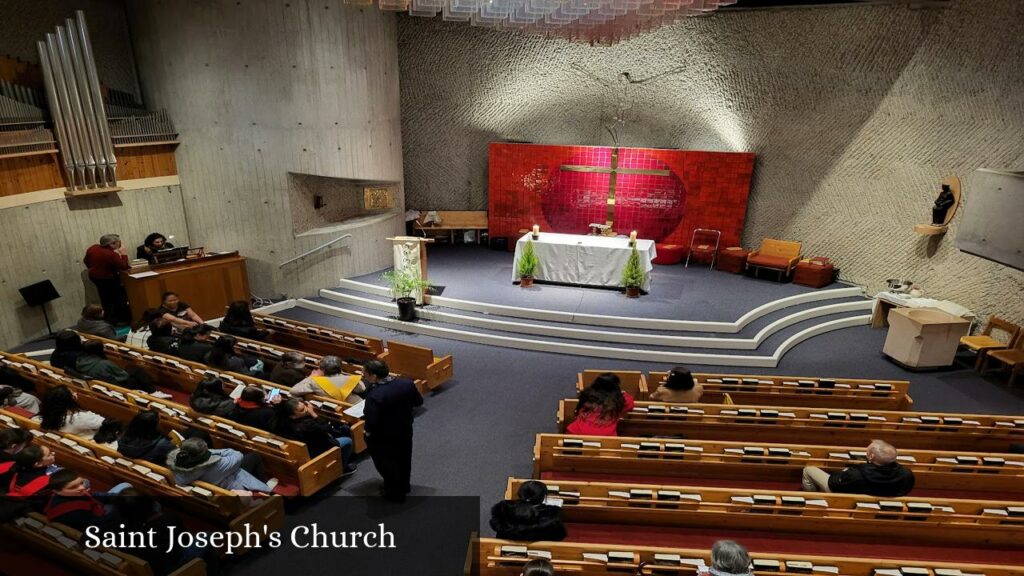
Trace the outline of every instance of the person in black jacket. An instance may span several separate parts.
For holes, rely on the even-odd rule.
[[[78,334],[71,330],[62,330],[55,338],[55,342],[54,349],[50,357],[50,364],[55,367],[63,370],[67,368],[74,369],[78,357],[82,351],[82,339]]]
[[[292,351],[288,351],[283,354],[271,372],[269,379],[273,382],[287,386],[291,388],[306,378],[309,374],[306,368],[305,359],[304,355],[298,352]]]
[[[247,386],[242,392],[233,411],[228,417],[241,424],[270,432],[276,428],[276,418],[274,408],[266,402],[266,396],[262,388],[255,386]],[[277,402],[280,402],[280,396],[277,396]]]
[[[496,532],[498,538],[515,540],[536,541],[559,541],[564,539],[567,533],[561,519],[561,511],[559,507],[546,504],[547,488],[544,483],[530,480],[522,484],[517,494],[518,500],[504,500],[492,506],[490,525]]]
[[[387,364],[378,360],[371,360],[364,365],[363,380],[368,389],[365,395],[364,418],[365,422],[364,431],[368,449],[374,464],[383,481],[380,494],[386,499],[401,503],[411,490],[410,483],[413,436],[414,409],[422,404],[423,398],[411,379],[391,376]]]
[[[235,349],[237,342],[236,337],[229,335],[222,335],[215,341],[211,350],[204,359],[205,363],[209,366],[215,368],[258,377],[262,377],[262,362],[255,358],[236,354]]]
[[[150,410],[138,413],[129,423],[126,430],[117,442],[117,451],[127,458],[145,460],[161,466],[165,465],[168,453],[173,449],[173,443],[159,431],[159,425],[160,417],[158,412]]]
[[[169,322],[162,318],[156,318],[150,322],[149,327],[150,335],[147,340],[147,347],[154,352],[173,355],[177,355],[178,345],[178,340],[173,333],[173,327]]]
[[[860,494],[881,497],[901,497],[910,493],[915,483],[913,472],[899,464],[895,447],[881,440],[873,440],[866,449],[867,463],[851,465],[839,472],[830,474],[816,467],[810,466],[803,468],[803,488],[807,491],[812,491]]]
[[[298,398],[290,398],[277,405],[276,433],[284,437],[302,442],[307,446],[310,457],[314,458],[332,448],[337,447],[341,449],[344,474],[354,473],[357,468],[351,461],[353,450],[353,444],[350,428],[346,425],[334,423],[316,413],[312,405]]]
[[[183,359],[194,362],[204,362],[204,358],[213,349],[213,336],[212,338],[213,327],[207,324],[201,324],[201,325],[185,329],[182,333],[178,342],[177,355]]]
[[[209,376],[199,382],[191,394],[189,400],[190,406],[198,412],[223,417],[227,417],[235,411],[235,402],[224,390],[224,383],[219,377]]]
[[[243,300],[239,300],[231,303],[228,308],[225,315],[221,321],[219,327],[222,332],[242,338],[262,341],[267,338],[271,331],[257,328],[253,319],[248,302]]]
[[[28,430],[21,428],[5,428],[0,431],[0,493],[6,493],[9,487],[11,479],[16,471],[16,463],[15,456],[32,442],[33,436]]]

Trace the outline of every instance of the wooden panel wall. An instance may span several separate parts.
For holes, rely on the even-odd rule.
[[[22,193],[57,188],[64,186],[59,160],[56,153],[50,154],[38,154],[0,158],[0,196],[9,196]]]
[[[345,6],[339,1],[239,2],[232,0],[166,0],[162,2],[131,2],[127,6],[147,106],[167,109],[182,136],[177,159],[193,243],[212,249],[238,249],[247,258],[252,288],[259,295],[307,296],[320,287],[334,285],[339,277],[372,271],[390,265],[391,249],[385,238],[404,230],[401,213],[385,220],[296,238],[290,219],[288,172],[334,177],[402,182],[402,166],[395,16],[374,9]],[[278,264],[345,233],[354,235],[350,248],[337,248],[279,270]],[[403,210],[403,197],[400,189],[395,202]]]
[[[134,247],[142,242],[146,235],[154,231],[176,236],[174,243],[188,244],[188,236],[182,204],[180,185],[122,192],[108,196],[65,199],[0,210],[0,229],[5,231],[3,247],[0,254],[0,313],[0,347],[5,349],[45,333],[45,327],[41,311],[26,307],[17,288],[50,278],[62,297],[49,305],[48,311],[54,328],[66,327],[76,322],[91,285],[82,275],[84,267],[81,261],[86,249],[105,233],[120,233],[133,254]]]
[[[175,145],[171,144],[154,146],[124,146],[116,148],[115,153],[118,162],[117,171],[118,180],[127,180],[167,176],[177,174],[177,169],[175,157]]]

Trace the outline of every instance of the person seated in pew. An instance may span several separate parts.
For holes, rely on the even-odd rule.
[[[67,386],[62,385],[51,388],[45,393],[38,418],[42,429],[72,434],[91,440],[104,423],[104,417],[93,412],[81,408],[77,401],[77,394]]]
[[[165,464],[167,456],[174,446],[170,439],[159,430],[160,416],[156,410],[148,410],[136,414],[129,423],[125,431],[117,441],[116,449],[119,453],[128,458],[148,461],[161,466]]]
[[[146,260],[151,264],[155,262],[154,255],[161,250],[174,248],[174,245],[167,241],[166,237],[159,233],[151,233],[144,239],[144,244],[137,247],[136,254],[136,259],[142,259]]]
[[[82,350],[82,339],[78,334],[71,330],[66,329],[59,332],[55,338],[55,345],[50,357],[49,361],[52,366],[62,370],[75,368],[77,359]]]
[[[604,436],[618,436],[617,428],[619,420],[623,415],[633,410],[635,402],[632,396],[621,389],[620,379],[613,373],[604,373],[596,378],[592,384],[579,393],[574,420],[566,429],[570,434]]]
[[[124,387],[141,391],[158,398],[168,399],[173,397],[171,395],[157,390],[152,379],[146,371],[139,367],[133,366],[127,371],[107,359],[104,344],[97,340],[87,340],[82,345],[82,351],[75,362],[75,370],[88,378],[94,379]]]
[[[669,372],[665,381],[659,385],[657,389],[650,394],[650,400],[673,403],[698,403],[703,393],[703,385],[695,381],[690,370],[685,367],[675,367]]]
[[[178,342],[177,355],[182,359],[194,362],[202,363],[207,354],[212,350],[213,346],[213,336],[212,338],[213,327],[207,324],[199,324],[201,325],[186,329],[182,332]]]
[[[11,478],[14,474],[16,463],[15,456],[32,442],[33,436],[28,430],[21,428],[5,428],[0,430],[0,493],[4,493],[8,490]]]
[[[39,509],[44,503],[42,499],[49,484],[49,476],[59,469],[55,463],[55,453],[45,445],[29,444],[14,456],[14,468],[8,479],[0,489],[10,497],[15,498],[28,499],[35,509]]]
[[[294,386],[307,377],[305,363],[305,359],[303,355],[294,351],[288,351],[283,354],[271,373],[269,378],[272,382],[290,387]]]
[[[317,369],[313,371],[310,375],[291,388],[290,393],[294,396],[306,399],[313,395],[328,396],[340,401],[355,404],[361,401],[366,392],[366,387],[360,376],[347,374],[342,371],[342,361],[336,356],[329,355],[322,358]]]
[[[208,376],[199,382],[189,397],[189,405],[198,412],[221,417],[228,417],[235,411],[235,402],[225,390],[223,381],[215,376]]]
[[[277,405],[276,433],[281,436],[304,443],[307,447],[310,457],[314,458],[336,446],[341,449],[344,474],[348,475],[355,472],[357,468],[352,462],[353,444],[350,426],[335,423],[317,414],[313,406],[297,398],[290,398]]]
[[[544,483],[537,481],[527,481],[520,486],[517,495],[517,500],[504,500],[494,505],[491,510],[490,526],[495,530],[497,538],[514,540],[535,541],[560,541],[566,538],[567,533],[561,519],[561,509],[556,506],[545,504],[548,489]]]
[[[719,540],[714,543],[711,550],[711,566],[699,572],[699,576],[709,575],[713,576],[753,576],[752,561],[745,547],[732,540]]]
[[[106,418],[101,426],[92,439],[96,443],[104,446],[113,450],[117,450],[117,445],[119,438],[123,435],[125,428],[121,422],[115,419],[110,418]]]
[[[180,331],[203,323],[203,319],[191,309],[187,303],[181,301],[177,293],[173,292],[166,292],[162,294],[161,305],[157,310],[160,317],[169,322],[175,331]]]
[[[80,318],[76,324],[74,330],[80,333],[93,335],[113,340],[126,341],[127,335],[118,338],[116,330],[113,325],[104,319],[105,312],[101,305],[94,304],[88,304],[83,309]]]
[[[555,576],[556,573],[553,565],[550,561],[544,558],[535,558],[525,563],[520,576]]]
[[[244,454],[231,448],[210,449],[205,441],[196,437],[184,440],[180,446],[168,454],[166,465],[174,474],[176,483],[182,485],[190,485],[197,481],[203,481],[244,495],[252,492],[271,493],[278,482],[275,477],[264,481],[263,463],[260,454]]]
[[[233,336],[223,334],[215,341],[211,350],[205,357],[204,361],[208,366],[222,370],[258,377],[262,377],[263,369],[263,362],[255,358],[236,354],[235,349],[238,340]]]
[[[228,417],[241,424],[270,432],[276,428],[276,415],[272,404],[281,403],[281,396],[276,394],[273,403],[268,403],[263,389],[257,386],[246,386],[235,402],[235,407]]]
[[[43,514],[51,521],[60,523],[82,532],[91,526],[99,526],[110,515],[111,507],[104,502],[110,502],[121,492],[133,486],[126,482],[119,483],[106,492],[92,493],[89,481],[71,469],[61,469],[50,475],[47,488],[48,496],[42,510]]]
[[[831,492],[868,495],[878,497],[899,497],[908,495],[914,487],[915,479],[913,472],[897,462],[897,449],[890,444],[881,440],[873,440],[866,449],[867,463],[849,465],[841,471],[831,474],[817,467],[808,466],[803,469],[802,485],[805,491]]]
[[[38,414],[40,407],[40,400],[25,389],[34,390],[34,384],[12,370],[4,366],[0,371],[0,407],[17,407],[31,416]]]
[[[157,318],[150,322],[149,327],[150,336],[147,339],[147,347],[154,352],[171,355],[177,355],[178,345],[179,347],[178,339],[174,336],[173,329],[170,323],[162,318]]]
[[[265,340],[273,331],[257,328],[250,310],[250,306],[248,301],[240,300],[231,303],[228,307],[225,315],[221,321],[219,327],[220,331],[237,337],[261,341]]]

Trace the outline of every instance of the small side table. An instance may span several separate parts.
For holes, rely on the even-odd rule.
[[[817,257],[806,260],[802,260],[796,264],[792,283],[818,288],[831,284],[833,280],[834,272],[834,268],[830,261],[826,258],[820,257]]]
[[[724,272],[736,274],[742,274],[744,271],[749,251],[740,247],[727,247],[719,252],[718,257],[718,270]]]

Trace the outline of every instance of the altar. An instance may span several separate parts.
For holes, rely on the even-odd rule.
[[[560,283],[609,287],[619,287],[623,270],[630,256],[632,248],[628,237],[609,237],[541,232],[533,242],[534,251],[540,263],[534,275],[535,280]],[[649,291],[653,266],[652,261],[657,256],[654,240],[637,239],[636,244],[642,265],[647,274],[642,291]],[[514,282],[518,280],[516,273],[518,262],[527,241],[532,240],[532,233],[527,233],[517,241],[512,271]]]

